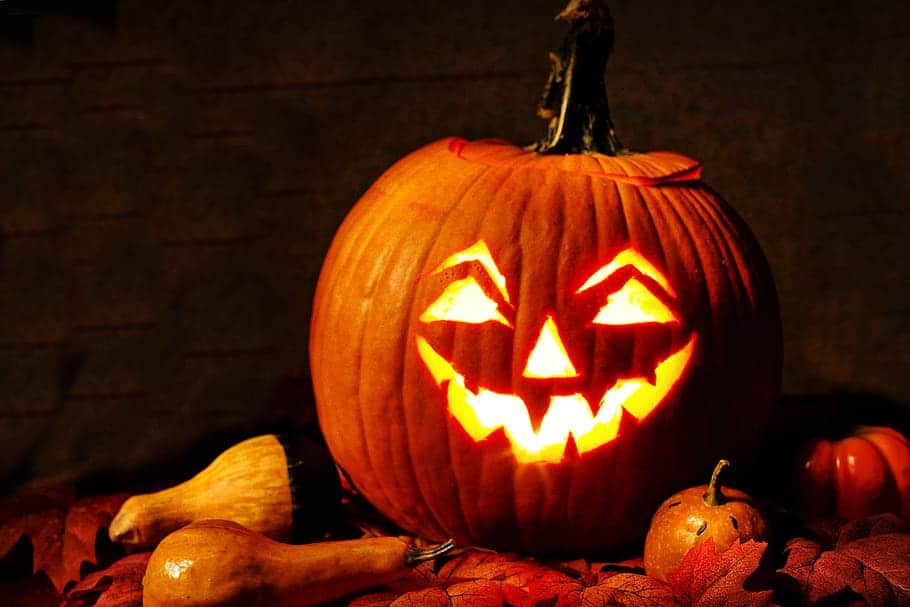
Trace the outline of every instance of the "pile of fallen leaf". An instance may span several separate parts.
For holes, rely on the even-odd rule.
[[[646,607],[675,606],[858,605],[910,607],[910,529],[905,522],[889,514],[843,524],[819,523],[773,543],[745,542],[717,555],[711,540],[692,549],[666,583],[645,575],[640,559],[611,563],[578,560],[565,562],[543,561],[468,547],[421,565],[400,581],[341,602],[356,607],[479,606],[543,607],[608,606]],[[127,496],[123,494],[77,499],[73,491],[56,491],[0,499],[0,595],[3,607],[126,607],[143,605],[141,583],[150,552],[127,554],[101,534]]]

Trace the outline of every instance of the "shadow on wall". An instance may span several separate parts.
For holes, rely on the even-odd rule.
[[[208,419],[185,419],[185,426],[193,427],[203,424],[209,427],[208,432],[183,432],[183,441],[172,436],[163,440],[135,440],[143,452],[126,454],[104,450],[72,469],[61,469],[52,477],[36,477],[34,467],[47,446],[40,431],[30,447],[0,481],[0,495],[55,487],[59,485],[74,485],[80,495],[126,492],[133,493],[155,491],[189,478],[206,466],[221,452],[242,440],[263,434],[294,435],[323,444],[317,420],[310,378],[302,376],[285,376],[276,379],[262,402],[253,408],[259,413],[239,423],[219,425]]]

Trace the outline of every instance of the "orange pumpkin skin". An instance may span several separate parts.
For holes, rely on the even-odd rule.
[[[711,483],[679,491],[664,502],[654,514],[644,544],[643,562],[647,575],[665,581],[667,574],[677,568],[690,549],[699,544],[711,539],[718,554],[725,551],[735,542],[760,541],[766,538],[768,531],[768,524],[762,508],[747,494],[739,490],[720,486],[718,479],[720,471],[730,463],[724,460],[715,469]]]
[[[816,439],[807,443],[797,456],[794,477],[797,498],[804,513],[811,517],[832,516],[854,519],[886,512],[895,513],[910,521],[910,441],[895,429],[881,426],[864,426],[858,428],[849,436],[839,441]]]
[[[597,154],[539,155],[502,142],[449,139],[430,144],[397,162],[368,190],[339,228],[325,261],[315,294],[310,339],[310,359],[320,424],[331,452],[361,493],[383,513],[406,530],[429,539],[454,538],[460,543],[539,553],[596,552],[640,541],[653,509],[677,486],[694,483],[722,452],[746,463],[758,447],[780,379],[780,326],[775,291],[765,259],[749,230],[728,206],[699,181],[700,164],[670,152],[611,157]],[[668,340],[670,351],[692,338],[691,355],[669,392],[640,421],[624,412],[616,436],[596,447],[574,439],[556,461],[527,461],[502,428],[477,440],[450,411],[445,382],[430,373],[418,340],[429,339],[473,387],[493,386],[498,394],[518,395],[533,381],[522,375],[546,317],[554,320],[581,382],[593,382],[611,369],[629,370],[652,365],[647,359],[655,341]],[[597,268],[630,247],[657,268],[676,294],[670,304],[678,320],[670,336],[655,337],[654,326],[592,328],[590,310],[578,302],[579,285]],[[450,282],[465,275],[460,267],[436,272],[445,259],[481,240],[504,278],[514,312],[509,328],[501,323],[426,322],[427,309]]]

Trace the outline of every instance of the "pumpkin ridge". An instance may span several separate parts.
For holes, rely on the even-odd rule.
[[[440,235],[445,233],[450,221],[458,220],[465,215],[465,205],[473,204],[484,197],[475,195],[476,191],[485,192],[491,186],[484,180],[505,180],[508,176],[498,175],[494,167],[486,167],[478,175],[455,199],[450,210],[439,224],[429,247],[427,259],[444,258],[446,251],[440,252]],[[445,435],[446,447],[439,452],[445,452],[447,465],[441,468],[451,475],[453,489],[448,494],[447,502],[451,505],[458,504],[459,516],[455,517],[462,530],[457,530],[443,524],[442,528],[449,534],[454,535],[460,539],[470,536],[471,531],[467,523],[469,518],[462,505],[462,483],[459,478],[453,455],[454,451],[451,434],[448,430],[442,433]],[[454,352],[458,336],[457,328],[451,338],[451,347]],[[448,408],[447,403],[442,412],[444,423],[448,425]],[[447,402],[445,390],[441,391],[443,401]],[[414,446],[409,439],[409,449],[414,450]],[[432,271],[432,267],[426,265],[427,271]]]
[[[661,271],[668,273],[667,253],[663,235],[673,232],[669,230],[663,231],[659,230],[651,209],[659,209],[663,210],[675,206],[674,201],[670,201],[660,188],[651,189],[639,187],[622,186],[624,192],[621,196],[624,206],[628,205],[631,209],[633,204],[637,207],[636,212],[645,216],[653,237],[649,239],[655,243],[660,256]],[[665,474],[661,471],[650,471],[649,474],[653,474],[659,479],[657,484],[670,484],[663,481]],[[657,423],[661,424],[659,412],[657,416],[648,419],[651,424]],[[641,516],[643,513],[635,513],[623,512],[622,517]],[[638,344],[636,344],[631,354],[632,359],[636,360]],[[653,258],[656,251],[647,251],[649,258]],[[654,504],[649,504],[648,510],[653,509]],[[630,239],[632,238],[630,229]]]
[[[697,192],[691,192],[691,198],[694,207],[711,231],[721,253],[721,259],[726,260],[727,263],[722,264],[723,272],[728,288],[735,299],[736,304],[735,309],[741,311],[748,310],[751,306],[748,296],[744,296],[743,292],[751,289],[755,286],[737,281],[731,274],[733,271],[740,275],[739,270],[746,261],[733,252],[728,238],[729,226],[722,225],[717,216],[716,208],[704,197]]]
[[[574,200],[570,200],[570,194],[565,181],[559,180],[556,184],[554,191],[559,194],[562,203],[555,206],[558,219],[559,233],[557,240],[558,244],[556,251],[560,252],[566,249],[566,239],[569,226],[567,216],[573,212],[572,205],[577,204]],[[563,291],[563,285],[572,285],[571,281],[565,278],[564,266],[560,263],[561,255],[552,255],[555,264],[554,273],[557,291]],[[568,515],[569,509],[569,502],[566,498],[558,502],[559,515],[562,519],[562,524],[567,530],[572,525]],[[560,467],[560,473],[555,476],[561,483],[560,490],[567,496],[571,489],[571,474],[563,472]],[[553,312],[562,316],[564,311],[554,309]],[[560,298],[556,296],[555,303],[559,302]],[[571,440],[575,440],[575,436],[570,434]]]
[[[396,390],[401,396],[402,401],[401,416],[403,427],[402,431],[408,448],[402,450],[406,462],[403,466],[403,477],[410,485],[412,489],[410,494],[419,500],[435,526],[440,539],[446,532],[437,515],[432,509],[421,488],[421,483],[418,482],[414,468],[414,454],[413,447],[408,437],[412,436],[412,425],[409,421],[409,414],[410,408],[405,401],[409,398],[409,392],[404,389],[409,366],[415,364],[411,355],[411,341],[406,330],[405,335],[400,344],[401,348],[399,358],[402,362],[399,372],[396,377]],[[414,316],[414,302],[416,295],[416,290],[407,290],[407,302],[403,304],[405,322],[410,324]],[[424,269],[426,262],[428,247],[422,247],[422,259],[415,267]],[[399,511],[403,509],[401,503],[395,503],[395,507]],[[421,275],[419,270],[416,275]]]
[[[363,360],[363,346],[366,330],[362,325],[357,348],[351,350],[355,353],[357,368],[354,399],[357,403],[357,414],[360,419],[360,424],[353,424],[360,439],[357,443],[366,446],[368,441],[361,399],[361,383]],[[350,276],[351,266],[363,256],[360,248],[351,246],[339,251],[334,266],[343,270],[336,275],[342,277]],[[382,222],[372,222],[365,225],[357,223],[353,224],[356,229],[352,229],[346,241],[358,244],[369,242],[378,233]],[[356,458],[368,466],[375,473],[373,462],[367,448]],[[376,203],[377,198],[364,201],[369,203],[366,208],[369,212]],[[393,213],[393,209],[387,207],[384,219]],[[334,300],[330,297],[323,300],[327,306]],[[370,235],[365,238],[361,235],[365,230]],[[326,288],[335,291],[330,283]],[[323,343],[323,347],[329,347],[328,343]],[[321,355],[316,360],[322,360]],[[369,188],[375,193],[374,188]]]
[[[549,203],[558,192],[559,182],[548,171],[535,171],[527,176],[527,183],[523,190],[526,200],[517,232],[517,241],[523,260],[530,260],[532,264],[524,265],[518,287],[516,326],[512,354],[511,384],[516,387],[522,381],[523,361],[526,355],[525,345],[532,343],[533,337],[526,339],[522,332],[533,335],[537,325],[541,321],[532,304],[541,299],[555,303],[555,295],[543,293],[537,283],[536,276],[555,276],[555,269],[549,264],[553,263],[555,255],[541,256],[537,254],[540,249],[556,250],[550,245],[554,234],[547,229],[556,224],[552,220],[553,207]],[[543,479],[548,475],[547,464],[516,464],[513,473],[514,512],[518,525],[517,547],[525,551],[532,544],[534,535],[541,532],[539,521],[544,517],[540,509],[551,507],[544,501],[535,509],[520,497],[529,493],[545,492],[546,488]]]
[[[579,498],[579,490],[583,488],[584,484],[579,477],[581,472],[573,467],[568,472],[566,481],[565,496],[563,512],[563,519],[567,528],[571,528],[573,521],[580,528],[585,528],[586,523],[576,515],[577,505]],[[590,232],[590,237],[593,242],[592,248],[595,252],[595,258],[600,260],[600,252],[599,231],[597,221],[597,192],[598,188],[592,187],[594,181],[585,176],[585,183],[582,189],[589,192],[587,209],[588,221],[578,223],[586,223]],[[586,345],[584,355],[586,360],[593,360],[593,349],[596,345],[596,336],[592,335],[586,339]],[[587,372],[589,380],[586,392],[590,392],[590,379],[594,374],[590,366]],[[567,199],[563,201],[564,212],[569,203]],[[572,285],[573,289],[578,285]]]
[[[385,441],[372,439],[372,424],[368,424],[365,408],[371,405],[363,393],[365,374],[364,370],[366,345],[368,337],[375,322],[373,317],[378,311],[372,306],[367,314],[367,321],[362,324],[359,343],[356,350],[358,354],[357,387],[357,397],[360,426],[363,430],[362,448],[373,477],[378,478],[378,468],[376,462],[388,462],[382,457],[376,457],[377,448],[376,443],[388,445],[390,442],[387,436]],[[374,228],[367,238],[357,239],[362,245],[364,250],[374,250],[373,239],[381,237],[389,238],[385,229],[391,217],[397,214],[398,205],[390,205],[385,209],[386,213],[380,218],[375,218],[369,225]],[[378,488],[388,508],[397,511],[402,511],[400,506],[381,483]],[[391,253],[383,260],[374,263],[382,266],[377,275],[380,277],[385,275],[390,260],[398,249],[384,248]],[[372,297],[374,293],[373,289],[380,288],[381,281],[378,277],[373,283],[371,291],[364,295]],[[348,275],[364,276],[361,272],[350,270]],[[378,509],[384,510],[381,503],[373,503]],[[362,251],[355,259],[363,259]],[[409,173],[416,173],[416,168]]]
[[[402,471],[400,466],[389,466],[396,458],[392,452],[392,446],[387,434],[378,444],[387,448],[377,459],[375,442],[369,439],[375,432],[365,432],[364,446],[373,474],[377,476],[377,471],[391,467],[399,482],[404,480],[420,486],[414,475],[411,450],[406,450],[408,464],[407,471]],[[374,236],[389,240],[388,230],[390,225],[395,227],[397,232],[396,237],[400,240],[411,238],[410,222],[393,220],[392,218],[400,215],[411,218],[414,223],[421,222],[418,214],[401,213],[415,201],[403,201],[399,199],[396,205],[389,205],[388,213],[380,219],[374,220],[376,231],[364,245],[364,250],[376,250],[371,240]],[[411,504],[404,508],[399,499],[400,492],[396,492],[394,499],[384,486],[379,487],[391,509],[396,512],[410,512]],[[368,333],[372,327],[377,327],[383,324],[372,318],[380,308],[372,306],[370,318],[366,323],[359,350],[362,361]],[[424,168],[419,162],[400,177],[402,183],[407,183],[411,177],[419,174]],[[366,427],[372,427],[365,423],[364,407],[371,407],[371,402],[361,396],[359,400],[361,417],[361,423]],[[391,263],[395,258],[394,254],[387,257],[378,276],[383,277],[388,275]],[[437,514],[432,511],[424,495],[420,492],[423,507],[439,526]],[[400,407],[402,425],[407,428],[407,412],[405,407]],[[401,358],[401,374],[406,373],[406,359]],[[409,348],[409,342],[406,336],[402,341],[402,348]],[[441,533],[437,539],[441,539],[445,532],[440,524]],[[364,382],[361,378],[357,385],[362,389]],[[400,247],[389,248],[399,254]],[[382,279],[376,281],[378,286],[385,283]],[[360,276],[355,269],[351,275]],[[361,253],[357,258],[361,260],[365,254]],[[410,322],[409,318],[403,321],[406,325]],[[400,198],[403,194],[399,191],[396,195]],[[362,368],[358,377],[362,377]],[[404,436],[411,436],[409,432]]]
[[[701,307],[711,310],[715,309],[715,301],[708,278],[705,274],[706,268],[701,251],[698,244],[698,239],[693,232],[693,216],[697,217],[697,213],[692,210],[689,205],[680,203],[672,204],[667,198],[666,191],[657,189],[648,191],[648,195],[662,198],[662,209],[665,209],[675,217],[677,229],[688,244],[688,254],[700,277],[696,282],[699,287],[704,302]],[[716,314],[712,313],[700,331],[699,339],[702,344],[702,350],[706,347],[713,349],[717,346],[714,342],[714,326],[717,321]],[[693,295],[690,281],[687,299],[691,300]]]
[[[513,521],[518,508],[515,500],[517,495],[515,470],[511,468],[507,475],[511,477],[508,483],[502,482],[495,482],[496,475],[491,473],[501,466],[501,462],[490,453],[485,453],[482,457],[479,467],[479,474],[481,491],[485,494],[498,491],[504,488],[509,494],[502,499],[502,503],[509,503]],[[528,207],[528,192],[522,191],[522,197],[508,201],[508,205],[513,212],[514,217],[504,239],[507,242],[516,242],[520,233],[524,217]],[[512,271],[513,278],[512,288],[517,304],[520,294],[516,289],[516,284],[521,284],[523,254],[519,246],[517,258],[518,267]],[[519,178],[523,169],[519,167],[515,167],[510,170],[508,177],[503,183],[503,187],[510,180]],[[516,346],[515,331],[508,348],[514,353]],[[481,366],[486,366],[486,361],[481,357]],[[490,213],[484,213],[484,220],[488,219]],[[479,224],[482,229],[487,222],[483,221]],[[487,352],[485,347],[482,352],[485,357]],[[481,516],[481,520],[487,525],[485,518]],[[502,526],[503,522],[498,522],[496,526]],[[494,208],[491,203],[488,209]]]
[[[731,277],[732,265],[739,263],[731,255],[721,229],[717,224],[709,204],[705,204],[696,192],[687,192],[687,197],[694,213],[698,215],[702,223],[707,229],[711,244],[715,247],[717,256],[720,261],[718,274],[722,276],[725,290],[734,303],[732,309],[736,311],[738,319],[744,307],[742,294]]]
[[[734,321],[739,323],[745,318],[757,316],[760,312],[756,302],[760,302],[761,310],[776,306],[776,294],[766,289],[765,281],[760,278],[768,272],[766,263],[761,255],[755,253],[757,245],[749,235],[737,234],[739,247],[731,245],[731,238],[738,233],[734,222],[741,221],[735,211],[729,207],[722,213],[720,205],[727,204],[719,197],[708,198],[706,190],[696,190],[689,191],[697,206],[704,215],[704,223],[716,231],[718,245],[723,245],[723,257],[729,261],[723,267],[728,289],[735,299],[735,305],[729,307],[731,311],[736,314]],[[766,349],[765,359],[779,358],[779,337],[776,337],[777,346],[765,340],[761,342]],[[779,383],[779,367],[773,368],[769,366],[767,370],[771,383]],[[719,216],[727,217],[729,224],[725,225],[720,221]],[[763,431],[754,435],[753,440],[761,440]],[[739,344],[733,344],[732,348],[739,348]],[[766,410],[765,417],[770,414]]]
[[[464,470],[466,466],[462,463],[457,463],[460,459],[460,453],[452,443],[452,431],[447,431],[446,435],[448,444],[451,467],[458,487],[457,497],[461,522],[468,533],[467,537],[474,538],[479,536],[475,525],[479,517],[472,511],[477,504],[466,503],[465,491],[462,490],[463,480],[467,477],[471,483],[477,482],[477,470],[483,468],[483,461],[465,475]],[[515,169],[503,170],[495,185],[485,185],[484,192],[484,197],[490,203],[478,205],[482,207],[468,241],[473,242],[480,240],[480,234],[485,223],[491,212],[498,202],[498,196],[516,173]],[[452,352],[459,351],[459,341],[470,340],[471,336],[459,328],[454,332]],[[481,347],[481,357],[477,367],[483,368],[483,350]],[[477,204],[476,200],[471,199],[470,204]],[[509,201],[512,206],[515,201]]]
[[[396,479],[396,484],[407,483],[419,488],[420,484],[416,479],[413,468],[412,454],[410,449],[400,450],[406,465],[397,465],[396,454],[392,448],[392,441],[388,440],[375,441],[387,448],[378,460],[374,458],[375,449],[370,448],[370,442],[367,438],[364,443],[374,474],[377,469],[375,462],[379,460],[381,468],[391,467]],[[394,254],[389,256],[383,264],[378,284],[384,284],[391,269],[399,265],[402,247],[393,247]],[[393,223],[397,230],[396,237],[400,240],[409,238],[412,231],[409,226],[420,221],[416,213],[409,216],[405,213],[400,214],[411,218],[411,222],[403,221]],[[400,500],[401,492],[396,492],[394,499],[381,487],[391,508],[398,512],[409,512],[415,506],[420,507],[420,504],[402,504]],[[387,235],[389,218],[400,211],[399,206],[407,208],[411,204],[406,201],[392,206],[390,214],[377,223],[377,234]],[[402,431],[405,437],[412,435],[408,432],[407,407],[397,407],[400,413]],[[415,502],[422,502],[422,508],[439,524],[435,513],[431,510],[425,497],[419,492],[411,496],[420,496],[420,500],[414,499]],[[372,318],[376,311],[381,311],[380,307],[373,307],[370,320],[366,324],[363,340],[365,342],[370,328],[381,325]],[[402,322],[406,325],[410,323],[410,314],[413,302],[414,292],[408,291],[407,296],[410,303],[405,307],[409,315],[404,317]],[[403,378],[407,368],[407,358],[403,356],[396,359],[400,361],[400,371],[396,377]],[[401,347],[404,351],[408,350],[410,343],[406,335],[401,340]],[[400,388],[404,383],[399,384],[396,379],[395,387],[397,392],[404,395]],[[408,173],[408,177],[420,172],[419,166]],[[361,400],[361,414],[365,401]],[[396,462],[396,465],[388,466],[389,462]],[[390,428],[398,424],[388,424]],[[408,178],[402,178],[406,184]],[[368,251],[373,248],[367,245]],[[364,349],[361,345],[361,356]],[[439,537],[445,534],[443,530]]]
[[[363,367],[365,345],[370,328],[378,324],[373,320],[362,323],[362,331],[359,344],[356,350],[360,366],[356,376],[357,400],[358,405],[357,410],[360,420],[360,425],[354,424],[362,434],[362,439],[359,443],[372,473],[372,478],[379,478],[379,470],[387,469],[389,460],[375,455],[375,431],[370,430],[372,426],[366,423],[364,408],[372,405],[363,397],[364,377]],[[378,217],[374,217],[367,225],[372,228],[367,237],[356,234],[352,235],[356,243],[361,245],[351,263],[367,258],[366,251],[385,248],[375,246],[374,239],[388,239],[388,229],[390,225],[397,227],[401,238],[407,238],[409,232],[392,219],[401,214],[401,203],[397,201],[384,209],[385,213]],[[371,500],[380,511],[403,512],[402,505],[394,501],[384,485],[368,489]],[[419,174],[423,168],[419,162],[405,167],[398,166],[402,170],[401,183],[407,183],[410,178]],[[343,276],[356,276],[359,281],[363,276],[361,269],[346,267]],[[384,276],[387,272],[389,259],[395,255],[389,255],[379,272],[379,276]],[[374,495],[377,489],[381,493],[384,504]],[[392,196],[401,196],[401,186]],[[428,511],[435,518],[436,514],[432,512],[424,499]],[[377,313],[376,308],[370,308],[371,316]],[[376,185],[384,186],[384,180],[380,179]],[[382,280],[376,279],[375,284],[380,285]],[[377,468],[376,461],[381,462],[381,467]],[[383,191],[384,196],[390,195],[388,191]],[[389,443],[387,438],[379,443]],[[407,414],[402,411],[402,418]],[[402,370],[406,366],[402,362]]]
[[[737,285],[737,302],[742,309],[752,312],[756,309],[755,297],[759,292],[759,285],[755,284],[748,272],[743,272],[744,268],[751,267],[757,270],[754,261],[747,253],[752,249],[751,242],[749,247],[733,247],[730,236],[737,233],[736,227],[729,219],[734,211],[728,208],[725,214],[720,213],[716,205],[710,203],[704,192],[692,191],[693,196],[697,202],[703,209],[723,239],[726,257],[733,262],[726,264],[728,274],[732,271],[736,272],[736,279],[728,277],[731,285]],[[745,240],[742,234],[737,234],[741,243]],[[724,217],[728,218],[725,222]]]
[[[428,239],[428,245],[425,250],[424,259],[419,265],[422,269],[419,275],[423,276],[432,271],[435,266],[426,264],[428,260],[433,259],[433,253],[439,241],[439,236],[445,232],[448,222],[454,218],[458,218],[462,215],[458,210],[465,202],[470,200],[469,195],[472,191],[481,186],[484,177],[491,175],[491,169],[487,168],[479,172],[469,183],[463,184],[463,189],[457,196],[453,197],[453,201],[443,218],[438,221],[432,237]],[[443,531],[443,535],[460,535],[456,530],[445,524],[439,514],[430,504],[432,500],[428,500],[426,492],[412,464],[412,470],[419,493],[430,511],[438,527]],[[448,455],[448,466],[444,466],[443,470],[453,470],[452,475],[455,482],[455,494],[448,499],[459,502],[462,526],[467,529],[465,513],[461,507],[460,489],[454,470],[450,432],[444,431],[448,447],[445,451]],[[413,460],[422,456],[412,439],[415,435],[408,432],[408,452]],[[409,307],[409,314],[412,319],[414,314],[413,308]],[[410,342],[405,345],[410,352]],[[443,417],[448,416],[447,407]],[[416,290],[412,295],[412,306],[414,297]],[[412,408],[406,406],[407,411]],[[451,340],[455,341],[456,335]],[[410,390],[405,393],[411,394]]]

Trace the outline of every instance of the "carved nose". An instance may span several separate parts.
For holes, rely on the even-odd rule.
[[[543,379],[566,378],[578,377],[578,373],[571,360],[552,316],[548,315],[541,329],[529,356],[523,373],[523,377]]]

